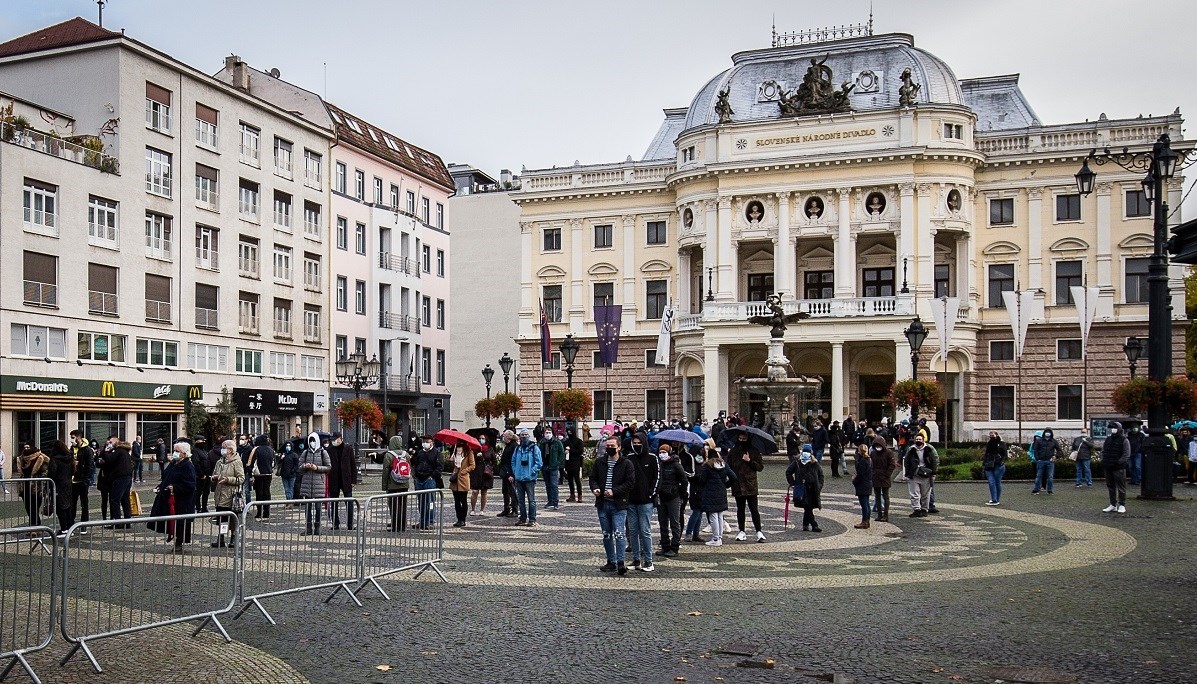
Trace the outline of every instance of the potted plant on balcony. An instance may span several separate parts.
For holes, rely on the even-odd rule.
[[[593,410],[593,401],[591,395],[588,391],[580,389],[567,389],[553,392],[551,406],[555,413],[571,421],[576,421],[581,418],[591,415]]]
[[[505,422],[506,429],[513,429],[520,421],[518,414],[523,407],[523,402],[519,395],[511,392],[502,392],[495,395],[493,399],[496,415],[503,415]]]
[[[348,426],[353,424],[359,419],[372,430],[377,430],[381,428],[383,420],[382,412],[377,403],[369,399],[363,398],[342,401],[337,407],[336,411],[338,418],[343,425]]]
[[[1127,415],[1140,415],[1145,414],[1158,403],[1163,403],[1172,419],[1188,419],[1197,414],[1197,384],[1185,377],[1174,376],[1160,382],[1145,378],[1132,379],[1115,388],[1112,395],[1112,402],[1116,410]]]
[[[887,399],[892,406],[901,409],[909,409],[913,407],[936,407],[942,405],[944,401],[944,392],[938,381],[909,379],[896,382],[891,389]]]

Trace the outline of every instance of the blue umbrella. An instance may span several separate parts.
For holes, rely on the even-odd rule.
[[[655,435],[655,439],[659,441],[664,441],[679,442],[689,444],[702,444],[704,441],[700,435],[688,430],[674,429],[660,431]]]
[[[1172,427],[1173,430],[1177,430],[1182,428],[1197,429],[1197,422],[1190,420],[1184,420],[1176,422]]]

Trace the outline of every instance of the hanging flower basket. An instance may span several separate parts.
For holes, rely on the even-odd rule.
[[[904,380],[894,384],[887,398],[891,405],[900,409],[908,409],[912,406],[925,407],[933,407],[942,405],[944,401],[944,393],[940,384],[936,381],[922,380]]]
[[[476,416],[484,420],[490,420],[499,416],[503,413],[497,409],[495,398],[485,398],[477,401],[474,410]]]
[[[505,392],[496,394],[493,400],[496,411],[496,415],[502,415],[510,420],[518,417],[518,413],[523,407],[523,402],[519,395],[511,392]]]
[[[589,415],[593,412],[593,401],[589,392],[581,389],[566,389],[553,392],[551,404],[555,413],[570,420],[576,420]]]
[[[1127,415],[1142,415],[1147,413],[1159,403],[1164,405],[1171,419],[1187,419],[1197,415],[1197,383],[1180,376],[1166,378],[1162,383],[1145,378],[1137,378],[1129,380],[1116,388],[1112,395],[1112,401],[1116,410]]]
[[[364,424],[372,430],[377,430],[381,428],[383,420],[382,412],[377,403],[369,399],[354,399],[343,401],[338,405],[336,411],[338,418],[343,425],[348,426],[352,425],[360,418]]]

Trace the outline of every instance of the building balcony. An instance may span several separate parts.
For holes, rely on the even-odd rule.
[[[165,323],[170,323],[172,319],[171,317],[172,311],[170,302],[151,300],[145,300],[146,320],[150,322]]]
[[[50,135],[27,128],[19,129],[8,123],[0,123],[0,140],[55,157],[94,168],[106,173],[119,174],[119,164],[116,158],[90,148]]]
[[[783,301],[783,309],[786,314],[807,313],[811,319],[824,319],[858,317],[895,316],[913,316],[915,312],[914,295],[902,294],[887,297],[870,297]],[[745,322],[749,317],[770,315],[765,302],[754,301],[750,302],[705,302],[703,312],[699,314],[690,314],[678,319],[680,325],[684,320],[686,325],[696,326],[698,322]]]
[[[386,311],[379,311],[379,327],[384,329],[395,330],[406,332],[419,333],[421,328],[420,319],[414,316],[399,314]]]
[[[88,294],[89,302],[89,313],[110,316],[118,316],[118,296],[114,293],[105,292],[101,291],[89,290]]]
[[[35,281],[25,280],[23,283],[23,304],[49,308],[57,308],[57,285],[53,283],[46,283]]]
[[[390,374],[381,376],[379,385],[380,389],[388,391],[418,393],[420,392],[420,381],[418,377],[413,374],[408,376]]]
[[[417,260],[392,253],[383,251],[379,255],[379,264],[380,268],[417,277],[421,277],[421,270]]]
[[[197,328],[214,330],[218,329],[218,310],[199,307],[195,308],[195,324]]]

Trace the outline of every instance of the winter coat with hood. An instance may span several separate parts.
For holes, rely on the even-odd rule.
[[[868,453],[862,454],[858,452],[854,460],[854,475],[852,479],[852,483],[857,497],[867,497],[871,496],[873,488],[873,468],[872,461]],[[874,444],[880,438],[874,438]]]
[[[1132,452],[1132,447],[1128,437],[1124,432],[1119,422],[1112,422],[1108,425],[1109,433],[1104,442],[1101,452],[1101,461],[1104,471],[1109,472],[1125,468],[1129,465]]]
[[[316,498],[324,498],[327,492],[326,481],[328,472],[332,469],[329,453],[324,447],[317,450],[305,449],[300,455],[299,461],[300,467],[300,485],[296,494],[297,498],[311,499]],[[304,468],[308,464],[315,466],[315,470]]]
[[[872,471],[872,486],[876,488],[887,489],[891,487],[894,472],[898,467],[898,461],[896,455],[883,438],[875,437],[870,452]]]
[[[806,508],[821,508],[821,490],[824,484],[824,477],[820,465],[809,454],[805,454],[808,462],[802,463],[801,458],[792,460],[786,471],[787,482],[792,486],[802,485],[805,493],[801,498],[795,497],[795,505]]]
[[[763,458],[757,449],[753,448],[750,444],[737,442],[730,451],[728,455],[728,461],[736,476],[732,489],[733,495],[737,497],[758,496],[758,473],[763,471],[764,465]],[[745,461],[742,456],[749,455],[749,460]]]
[[[639,452],[631,451],[624,454],[623,459],[631,463],[635,470],[635,481],[629,493],[629,503],[633,505],[643,505],[652,503],[656,491],[659,472],[659,458],[648,449],[646,437],[641,432],[636,435],[643,440]]]
[[[74,458],[69,450],[61,450],[53,446],[48,455],[50,459],[48,470],[48,476],[54,482],[57,499],[60,504],[69,501],[72,494],[72,481],[75,465]]]
[[[213,485],[213,505],[219,508],[230,508],[234,494],[241,489],[245,479],[245,470],[242,462],[234,449],[233,455],[227,459],[222,453],[215,464],[211,478]],[[226,480],[223,484],[218,484],[222,478]]]
[[[276,453],[270,445],[268,435],[262,434],[255,438],[249,459],[250,459],[246,466],[247,474],[252,477],[255,470],[261,475],[272,475]]]
[[[132,476],[132,444],[120,440],[112,449],[105,450],[102,455],[102,460],[98,462],[104,478],[110,483],[118,479]]]
[[[687,481],[687,474],[677,454],[670,452],[667,460],[659,461],[656,493],[660,502],[670,501],[684,494]]]
[[[983,469],[987,471],[991,471],[1005,464],[1008,459],[1008,446],[998,438],[991,438],[986,445],[983,461]]]
[[[341,438],[341,445],[332,444],[326,449],[330,460],[329,481],[329,486],[334,489],[351,488],[354,483],[356,467],[354,446],[345,442],[341,436],[335,434],[334,441]]]
[[[912,445],[907,449],[904,461],[904,473],[905,477],[910,478],[916,477],[916,473],[919,465],[919,454],[916,446]],[[939,461],[936,450],[929,444],[925,444],[923,450],[923,465],[930,470],[932,477],[937,472]]]
[[[1053,461],[1061,457],[1061,451],[1059,445],[1054,436],[1053,431],[1049,429],[1045,429],[1040,436],[1036,437],[1033,444],[1036,461]]]
[[[732,468],[726,466],[720,459],[706,461],[699,467],[696,476],[697,483],[696,487],[700,500],[699,510],[704,513],[716,513],[728,510],[727,489],[733,486],[737,478]]]
[[[565,449],[562,440],[556,438],[551,431],[545,433],[546,439],[540,442],[540,447],[544,462],[543,469],[548,471],[559,470],[563,467],[566,459]]]

